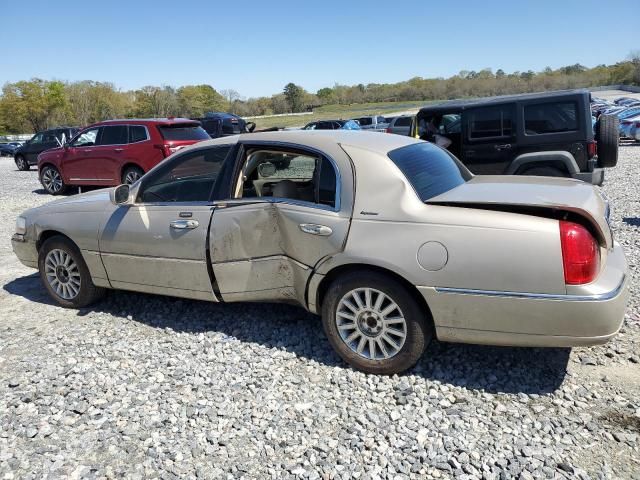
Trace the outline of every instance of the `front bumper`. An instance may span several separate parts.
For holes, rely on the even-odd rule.
[[[26,239],[24,235],[18,234],[17,233],[13,235],[11,240],[13,251],[23,265],[33,268],[38,268],[38,252],[35,243]]]
[[[615,243],[613,251],[609,253],[606,266],[596,282],[584,288],[583,294],[575,291],[561,295],[553,295],[516,292],[493,292],[447,288],[418,287],[431,310],[438,339],[445,341],[496,345],[554,347],[584,346],[605,343],[618,332],[622,324],[629,295],[629,279],[626,270],[626,262],[621,246]],[[611,283],[612,276],[616,277],[615,285]]]

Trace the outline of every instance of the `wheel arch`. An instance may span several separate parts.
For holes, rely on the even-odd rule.
[[[36,241],[36,249],[38,253],[39,253],[42,246],[48,239],[53,237],[58,236],[62,237],[70,242],[78,251],[82,255],[81,251],[79,247],[76,242],[67,235],[62,232],[58,230],[52,229],[46,229],[41,231]]]
[[[519,155],[514,159],[504,174],[513,174],[517,175],[522,173],[531,168],[540,167],[549,167],[558,169],[567,173],[571,176],[581,171],[575,159],[571,153],[564,151],[549,151],[545,152],[534,152]]]
[[[122,182],[122,178],[124,174],[124,173],[128,168],[133,167],[140,169],[144,173],[146,173],[145,169],[138,163],[136,163],[132,161],[129,161],[122,165],[120,169],[119,176],[119,178]]]
[[[308,300],[315,299],[315,308],[317,312],[321,312],[323,301],[330,286],[338,277],[347,273],[358,272],[375,272],[390,277],[405,287],[405,288],[420,306],[432,328],[434,328],[434,325],[432,312],[427,302],[414,285],[401,275],[387,268],[377,265],[361,263],[349,263],[336,266],[327,272],[320,281],[315,289],[311,290],[311,285],[308,294]]]

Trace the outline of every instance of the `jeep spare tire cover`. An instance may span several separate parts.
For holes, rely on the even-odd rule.
[[[619,126],[619,120],[617,116],[613,115],[607,115],[603,114],[598,118],[599,126],[596,139],[597,143],[598,163],[599,167],[612,167],[616,166],[618,160]]]

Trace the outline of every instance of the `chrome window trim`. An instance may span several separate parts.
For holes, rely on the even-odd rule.
[[[441,293],[449,293],[466,295],[485,296],[505,298],[517,298],[528,299],[572,301],[606,301],[615,298],[624,288],[627,275],[623,275],[619,285],[611,291],[598,294],[588,295],[560,294],[549,294],[521,292],[484,290],[444,287],[435,287],[436,292]]]
[[[256,199],[266,202],[270,200],[273,203],[286,203],[329,211],[340,212],[342,205],[341,199],[342,183],[342,174],[336,161],[329,155],[323,151],[309,146],[287,142],[269,141],[255,141],[248,140],[237,142],[244,147],[249,146],[266,147],[279,147],[285,149],[291,149],[310,152],[327,159],[332,166],[336,175],[336,182],[335,203],[334,207],[317,203],[298,200],[273,197],[255,197],[247,198],[247,200]],[[234,198],[230,201],[242,200],[244,198]]]

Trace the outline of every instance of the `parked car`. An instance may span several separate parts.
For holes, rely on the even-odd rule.
[[[631,125],[629,131],[628,138],[634,139],[636,142],[640,142],[640,116],[635,119],[637,120],[630,124]]]
[[[3,142],[1,143],[0,144],[0,156],[9,156],[13,157],[15,153],[15,152],[21,145],[15,142]]]
[[[631,97],[621,97],[617,99],[613,102],[617,105],[624,106],[629,106],[632,104],[636,103],[640,100],[639,99]]]
[[[180,118],[158,119],[111,120],[94,124],[81,131],[69,142],[62,147],[49,150],[39,155],[38,164],[40,181],[47,192],[54,195],[62,194],[69,186],[112,186],[124,183],[131,184],[164,159],[185,146],[210,138],[197,121]]]
[[[37,164],[38,155],[47,150],[58,147],[62,145],[79,131],[78,127],[58,127],[36,133],[31,139],[27,141],[20,147],[15,150],[14,154],[14,158],[16,165],[19,170],[25,171],[29,170],[31,166]]]
[[[474,174],[533,175],[571,177],[601,186],[604,179],[604,168],[616,166],[618,157],[618,118],[604,114],[600,116],[595,135],[590,112],[590,93],[584,89],[486,98],[477,100],[452,101],[422,108],[414,119],[411,130],[412,136],[432,141],[444,139],[449,143],[448,149],[462,161]]]
[[[404,115],[402,116],[394,117],[389,123],[386,129],[386,133],[393,133],[401,135],[409,135],[411,127],[411,124],[413,117],[408,115]]]
[[[325,120],[310,122],[301,129],[306,130],[360,130],[360,126],[356,122],[352,120]]]
[[[366,116],[355,119],[359,124],[361,129],[366,130],[385,131],[389,124],[388,123],[385,117],[378,115],[372,116]]]
[[[217,302],[257,301],[295,303],[321,316],[327,337],[340,356],[354,367],[370,373],[394,374],[414,366],[433,337],[443,341],[529,346],[573,346],[605,343],[616,334],[622,323],[629,292],[629,277],[622,247],[614,241],[608,223],[607,204],[592,185],[569,179],[491,176],[473,176],[453,155],[434,145],[406,136],[339,131],[285,131],[220,138],[185,148],[150,171],[134,184],[82,194],[26,211],[17,220],[12,249],[23,264],[38,269],[47,292],[62,307],[83,308],[100,298],[108,288],[140,291]],[[278,171],[272,161],[276,156],[290,158],[290,167]]]
[[[256,126],[254,122],[247,122],[242,118],[236,115],[230,113],[216,112],[207,112],[204,117],[194,119],[199,121],[203,129],[208,133],[211,138],[215,138],[243,133],[252,132]]]
[[[632,117],[621,120],[619,129],[621,137],[634,138],[632,134],[632,128],[637,126],[636,125],[640,123],[640,114]]]

